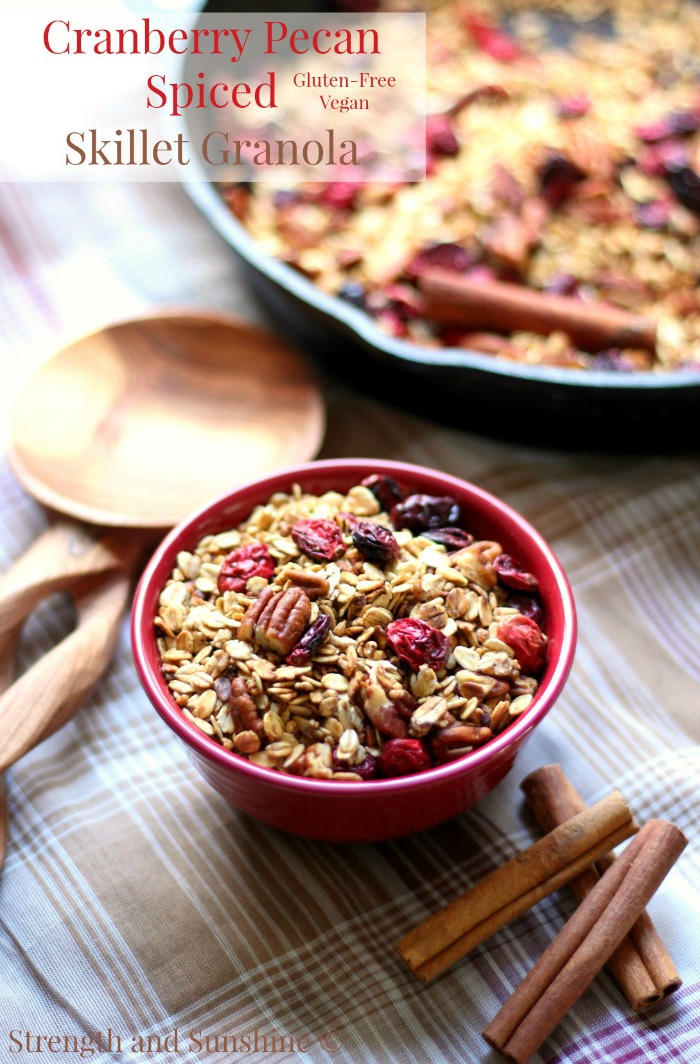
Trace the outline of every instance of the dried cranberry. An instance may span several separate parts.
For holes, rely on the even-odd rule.
[[[397,654],[399,658],[417,672],[421,665],[425,664],[436,670],[444,667],[449,656],[449,646],[447,638],[443,633],[426,622],[416,618],[405,618],[392,621],[387,627],[386,632],[387,641]]]
[[[323,189],[319,195],[319,202],[325,206],[333,210],[350,210],[354,205],[360,185],[356,183],[344,182],[331,182]]]
[[[357,282],[348,282],[339,289],[338,294],[340,298],[354,306],[365,309],[366,292],[363,286]]]
[[[646,176],[652,177],[667,176],[671,172],[687,165],[688,161],[688,152],[686,146],[678,140],[670,140],[651,145],[639,153],[636,160],[636,167]]]
[[[697,132],[700,128],[700,108],[693,108],[672,112],[668,119],[673,135],[678,135],[680,136]]]
[[[298,190],[286,189],[277,189],[273,196],[273,203],[276,208],[281,209],[297,204],[301,198],[301,194]]]
[[[260,543],[253,543],[235,549],[223,560],[217,583],[219,592],[233,591],[239,592],[244,590],[249,578],[259,576],[269,580],[274,573],[275,563],[265,546]]]
[[[458,525],[460,518],[460,508],[456,500],[448,496],[438,497],[420,494],[409,496],[394,506],[391,512],[392,522],[397,529],[407,528],[416,533],[448,526]]]
[[[445,528],[431,529],[427,530],[424,534],[430,539],[446,546],[448,553],[454,551],[467,547],[473,542],[474,537],[463,529],[456,527],[443,527]]]
[[[387,565],[398,556],[400,548],[393,534],[388,528],[370,521],[359,521],[353,526],[351,534],[354,545],[368,561],[377,562],[383,565]]]
[[[492,281],[498,279],[498,274],[491,268],[483,264],[478,264],[468,270],[468,274],[469,280],[478,283],[487,284]]]
[[[624,352],[619,349],[608,349],[593,356],[591,362],[591,368],[598,370],[602,370],[616,372],[634,372],[639,368],[636,362],[633,354]]]
[[[646,143],[653,144],[677,136],[682,136],[696,132],[700,129],[700,109],[686,109],[673,112],[659,120],[636,127],[634,131],[637,137]]]
[[[669,123],[665,117],[659,120],[639,125],[634,128],[634,132],[637,137],[645,143],[654,144],[667,139],[672,136],[672,131]]]
[[[378,759],[371,754],[367,753],[363,761],[358,764],[351,764],[337,757],[337,752],[334,748],[332,755],[332,767],[334,772],[351,772],[357,774],[364,780],[368,780],[377,777],[377,767]]]
[[[471,89],[455,100],[446,113],[451,116],[457,115],[474,102],[485,98],[510,99],[510,93],[501,84],[483,84]]]
[[[465,17],[465,24],[478,48],[494,58],[502,62],[510,62],[519,57],[522,53],[518,45],[508,34],[484,17],[479,15],[470,14]]]
[[[407,496],[407,489],[393,478],[385,475],[373,474],[362,480],[361,484],[373,493],[383,510],[389,512],[394,505],[402,501]]]
[[[507,601],[507,607],[517,609],[520,614],[531,619],[541,626],[543,619],[543,613],[540,602],[537,596],[523,593],[516,593],[509,595]]]
[[[341,532],[337,524],[329,519],[302,519],[292,528],[291,535],[298,548],[312,559],[318,561],[329,561],[337,559],[345,552],[345,546]]]
[[[654,200],[649,202],[637,205],[634,212],[636,222],[644,228],[652,230],[659,230],[664,228],[668,223],[670,219],[670,204],[664,200]]]
[[[403,320],[409,320],[424,316],[424,309],[422,297],[414,288],[406,284],[394,284],[387,286],[384,290],[384,294],[389,302],[389,308],[393,311]]]
[[[538,583],[536,577],[528,572],[509,554],[503,553],[494,560],[493,567],[502,584],[512,589],[523,591],[533,591],[538,589]]]
[[[408,335],[408,331],[405,319],[395,309],[392,308],[383,310],[376,315],[376,320],[380,327],[384,329],[388,334],[396,338],[404,338]]]
[[[458,243],[443,242],[429,245],[420,250],[410,261],[405,269],[406,275],[412,278],[420,277],[427,270],[435,267],[460,272],[467,270],[474,262],[473,255]]]
[[[669,183],[679,202],[689,210],[700,215],[700,176],[691,166],[684,166],[679,169],[670,172],[668,176]]]
[[[285,659],[288,664],[297,666],[306,665],[322,644],[331,628],[331,619],[326,613],[319,613],[318,617],[303,634]]]
[[[395,738],[387,741],[382,747],[379,754],[378,763],[379,772],[386,777],[396,777],[409,775],[424,771],[432,767],[433,762],[428,748],[424,742],[418,739],[404,738]]]
[[[584,93],[578,93],[558,99],[557,103],[557,110],[560,117],[565,119],[579,117],[586,115],[589,111],[591,107],[591,102],[589,97]]]
[[[539,168],[538,173],[541,197],[552,207],[557,207],[569,197],[577,184],[584,176],[583,171],[564,155],[558,152],[550,152]]]
[[[429,154],[439,156],[452,157],[459,154],[460,146],[452,125],[450,118],[444,115],[431,115],[426,118],[426,149]]]
[[[498,638],[512,648],[522,670],[531,675],[535,675],[540,672],[546,661],[546,645],[544,636],[538,624],[529,617],[519,615],[507,619],[500,624],[497,630]]]
[[[548,293],[557,295],[570,296],[578,294],[579,281],[575,276],[569,273],[556,273],[543,286],[543,291]]]
[[[447,347],[461,347],[465,342],[465,337],[471,335],[466,332],[464,328],[460,326],[441,326],[438,331],[442,344]]]

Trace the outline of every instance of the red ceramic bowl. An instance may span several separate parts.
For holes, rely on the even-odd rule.
[[[573,660],[576,636],[575,609],[571,590],[561,566],[543,539],[523,518],[495,497],[464,481],[430,469],[402,463],[368,459],[326,460],[297,466],[240,487],[199,510],[170,533],[148,563],[137,590],[132,613],[132,643],[136,665],[143,686],[160,716],[183,742],[192,760],[207,781],[237,808],[277,828],[316,839],[337,842],[380,841],[429,828],[462,812],[493,789],[511,768],[519,750],[551,708],[562,689]],[[462,508],[464,526],[479,537],[497,540],[538,577],[549,644],[547,666],[532,706],[494,740],[457,761],[410,777],[363,782],[321,781],[289,776],[258,766],[229,751],[192,725],[173,701],[161,674],[153,624],[159,596],[181,550],[191,550],[202,536],[238,525],[257,504],[265,502],[276,491],[288,491],[294,482],[311,492],[344,491],[374,472],[391,474],[416,492],[456,497]]]

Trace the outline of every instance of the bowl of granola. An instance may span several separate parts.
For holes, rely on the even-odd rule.
[[[246,173],[241,181],[191,182],[186,190],[242,260],[247,276],[273,313],[337,368],[364,374],[393,401],[460,417],[466,403],[471,424],[490,433],[543,442],[658,449],[689,444],[700,390],[700,304],[696,282],[700,243],[700,113],[696,56],[700,45],[700,7],[695,0],[673,0],[650,11],[621,0],[600,3],[502,0],[478,7],[442,0],[428,5],[428,179],[391,185],[330,182],[274,188]],[[504,415],[493,419],[494,402]]]
[[[426,468],[396,462],[350,459],[311,462],[248,484],[209,504],[179,525],[158,547],[139,582],[132,613],[132,644],[139,677],[156,711],[182,742],[203,777],[239,809],[275,827],[317,839],[352,842],[378,841],[425,829],[458,814],[489,792],[511,768],[518,752],[559,696],[572,664],[576,634],[575,609],[569,583],[553,552],[530,524],[500,500],[466,481]]]

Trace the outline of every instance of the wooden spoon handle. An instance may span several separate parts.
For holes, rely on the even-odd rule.
[[[129,597],[131,581],[128,570],[122,569],[116,571],[97,586],[93,585],[77,596],[79,622],[77,628],[19,678],[0,698],[0,773],[35,745],[52,734],[72,717],[87,697],[110,661],[119,631],[120,622]]]
[[[0,774],[0,870],[4,862],[7,845],[9,830],[8,802],[7,797],[6,783],[4,774]]]
[[[18,625],[0,638],[0,695],[9,687],[14,676],[17,649],[21,627]],[[8,838],[9,826],[8,805],[5,775],[0,772],[0,869],[4,862]]]
[[[49,527],[0,579],[0,635],[9,631],[25,619],[38,603],[52,593],[70,588],[86,578],[114,570],[122,564],[119,542],[111,535],[98,540],[77,523],[60,521]]]

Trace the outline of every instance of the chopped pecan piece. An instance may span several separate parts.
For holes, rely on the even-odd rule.
[[[389,691],[389,698],[400,716],[405,720],[409,721],[418,704],[416,698],[402,686]]]
[[[231,681],[230,706],[231,714],[234,724],[234,730],[237,735],[246,732],[252,732],[261,739],[264,734],[263,722],[259,715],[257,707],[248,690],[245,680],[241,677],[237,677]]]
[[[443,762],[459,757],[473,748],[486,742],[494,736],[489,727],[483,727],[460,723],[455,723],[441,730],[431,738],[430,745],[437,760]]]
[[[283,571],[280,575],[294,586],[302,589],[311,600],[327,596],[329,592],[329,584],[326,578],[322,574],[298,568],[291,568]]]
[[[408,726],[406,720],[402,718],[395,704],[388,700],[388,696],[382,687],[377,684],[371,684],[365,689],[363,706],[366,715],[380,734],[394,738],[408,738]]]
[[[255,643],[263,649],[285,656],[289,653],[298,641],[308,624],[311,613],[311,602],[305,591],[298,587],[292,587],[270,599],[255,621],[254,628]]]

